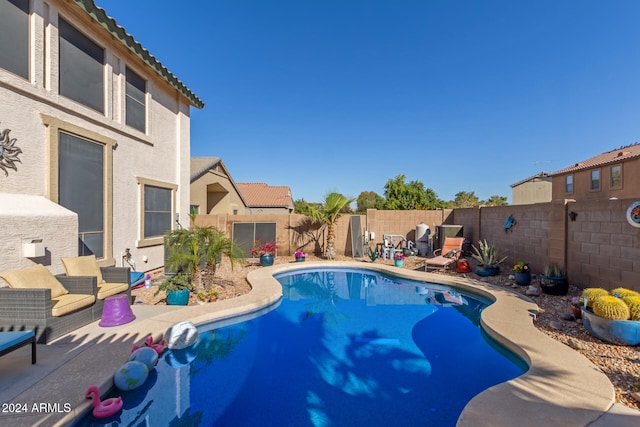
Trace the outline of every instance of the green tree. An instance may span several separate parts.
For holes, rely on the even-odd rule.
[[[452,203],[453,203],[453,207],[460,208],[467,208],[472,207],[479,206],[480,202],[478,198],[474,192],[469,192],[461,191],[456,194],[454,199]]]
[[[327,235],[327,246],[325,252],[325,256],[332,261],[336,257],[335,240],[335,224],[342,214],[344,209],[350,205],[356,199],[347,197],[339,193],[331,192],[325,198],[320,207],[311,206],[308,214],[314,223],[321,223],[327,226],[328,230]]]
[[[507,197],[503,196],[493,195],[486,201],[482,202],[483,205],[490,206],[504,206],[508,205],[507,201]]]
[[[204,289],[204,282],[203,273],[212,277],[215,273],[222,256],[226,256],[231,262],[232,268],[235,262],[242,262],[244,258],[244,251],[230,239],[225,236],[223,232],[212,226],[203,227],[196,225],[190,229],[177,229],[169,231],[165,236],[165,243],[168,247],[167,266],[174,271],[189,275],[198,292]]]
[[[309,208],[309,203],[307,202],[303,199],[297,199],[299,200],[294,200],[294,213],[299,214],[308,214]]]
[[[357,213],[365,214],[367,209],[383,209],[384,207],[385,200],[383,197],[372,191],[362,191],[356,200],[357,206]]]
[[[388,180],[385,186],[385,209],[396,210],[427,209],[429,205],[426,191],[422,182],[418,181],[413,181],[405,183],[406,176],[401,174],[392,179]]]

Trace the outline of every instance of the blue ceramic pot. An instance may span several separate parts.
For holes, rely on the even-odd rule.
[[[261,266],[265,267],[268,266],[272,266],[274,262],[274,256],[275,255],[271,254],[260,255],[260,262]]]
[[[189,300],[190,291],[187,289],[176,291],[169,291],[167,294],[167,305],[187,305]]]
[[[303,256],[298,256],[300,257],[295,257],[296,262],[303,262],[305,261],[305,257]]]
[[[566,295],[568,292],[568,281],[566,277],[557,277],[541,275],[540,278],[540,287],[543,293],[550,295]]]
[[[589,333],[598,338],[606,342],[614,344],[633,346],[640,344],[640,321],[632,320],[612,320],[601,317],[586,309],[582,308],[581,312],[583,324]]]
[[[479,266],[475,268],[475,273],[480,276],[484,277],[489,276],[494,276],[498,274],[499,274],[499,268],[497,267],[489,267]]]
[[[404,263],[404,260],[394,260],[395,266],[398,267],[402,267]]]
[[[529,272],[514,272],[515,282],[516,284],[525,286],[526,285],[530,285],[531,281],[531,273]]]

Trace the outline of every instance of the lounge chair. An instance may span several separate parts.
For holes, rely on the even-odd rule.
[[[34,330],[38,343],[46,343],[93,321],[92,308],[96,299],[97,289],[96,279],[92,277],[55,277],[47,268],[40,264],[34,266],[2,273],[0,277],[10,286],[0,288],[0,331],[23,331]]]
[[[100,320],[104,306],[104,299],[112,295],[127,294],[129,304],[131,303],[130,272],[130,267],[100,267],[96,259],[95,255],[61,258],[68,277],[86,277],[84,276],[96,277],[98,290],[96,297],[96,302],[93,308],[93,320]]]
[[[453,237],[446,237],[442,248],[434,250],[434,255],[441,254],[432,258],[427,259],[424,266],[425,272],[431,269],[436,270],[443,270],[452,267],[456,264],[462,253],[462,246],[465,238]]]

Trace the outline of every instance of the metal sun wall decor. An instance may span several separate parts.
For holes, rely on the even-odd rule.
[[[0,134],[0,170],[4,171],[6,177],[8,174],[8,169],[14,169],[17,173],[17,167],[14,163],[22,163],[17,156],[23,152],[19,147],[15,146],[17,139],[9,136],[10,129],[5,129]]]

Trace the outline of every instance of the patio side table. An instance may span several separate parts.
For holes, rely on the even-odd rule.
[[[30,343],[32,344],[32,364],[36,364],[36,343],[35,334],[33,330],[27,331],[18,331],[0,332],[0,357]]]

